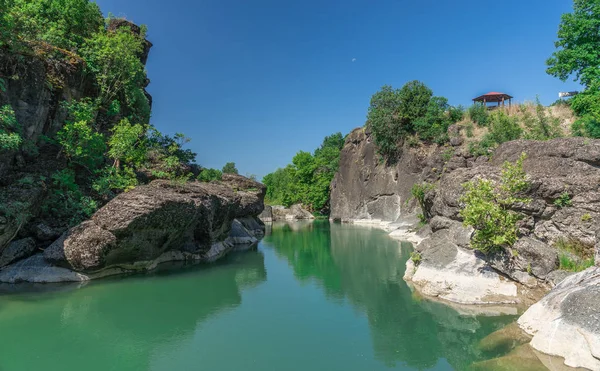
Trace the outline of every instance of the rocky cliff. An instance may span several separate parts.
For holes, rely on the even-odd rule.
[[[119,195],[94,214],[92,218],[69,230],[42,252],[0,270],[0,282],[54,282],[87,280],[104,276],[152,269],[161,262],[179,260],[214,261],[240,245],[247,247],[257,242],[264,232],[264,225],[255,217],[262,212],[265,190],[261,184],[240,176],[227,174],[220,183],[191,182],[179,184],[168,181],[156,181]],[[15,241],[10,246],[15,244],[26,245],[24,241]]]

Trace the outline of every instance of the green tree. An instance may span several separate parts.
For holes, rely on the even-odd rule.
[[[222,173],[227,174],[238,174],[238,170],[234,162],[229,162],[225,164],[222,169]]]
[[[199,180],[204,182],[217,181],[222,179],[222,173],[220,170],[211,168],[204,168],[206,169],[202,169],[201,173],[199,174],[198,179]]]
[[[139,166],[145,160],[147,149],[145,139],[145,130],[143,126],[139,124],[132,125],[126,117],[113,127],[111,136],[108,142],[109,145],[108,156],[114,160],[113,166],[119,169],[121,161],[129,165]]]
[[[600,4],[599,0],[574,0],[573,12],[562,15],[558,33],[558,41],[554,42],[557,49],[547,61],[548,73],[565,81],[571,76],[585,86],[585,90],[572,99],[572,108],[580,118],[573,124],[573,131],[575,135],[588,136],[600,139]]]
[[[5,105],[0,108],[0,150],[15,150],[19,148],[23,142],[20,132],[21,131],[21,127],[17,121],[15,114],[10,105]]]

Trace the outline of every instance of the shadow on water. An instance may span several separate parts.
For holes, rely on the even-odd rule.
[[[400,243],[386,236],[385,232],[373,229],[321,222],[299,225],[275,225],[263,243],[271,247],[277,255],[287,260],[299,281],[316,281],[329,298],[337,300],[346,299],[360,312],[364,313],[368,319],[375,357],[388,366],[405,365],[419,369],[433,368],[443,358],[455,368],[461,370],[468,368],[472,363],[485,357],[478,349],[477,343],[487,335],[513,321],[515,316],[488,317],[469,315],[462,315],[455,310],[441,303],[420,299],[414,294],[403,280],[405,264],[413,247],[407,243]]]
[[[256,250],[238,254],[233,254],[219,263],[201,266],[162,265],[159,270],[147,275],[110,279],[89,283],[84,290],[77,290],[78,286],[48,285],[40,294],[41,286],[34,286],[9,297],[5,286],[0,299],[5,305],[0,306],[0,369],[39,369],[39,357],[50,357],[54,365],[60,364],[62,369],[106,370],[111,369],[147,369],[153,349],[167,343],[178,343],[192,336],[198,325],[223,312],[239,306],[242,300],[242,291],[260,284],[266,280],[266,269],[262,252]]]

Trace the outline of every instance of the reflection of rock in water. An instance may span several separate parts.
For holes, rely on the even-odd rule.
[[[389,366],[403,364],[420,369],[434,367],[442,357],[458,369],[463,369],[480,356],[475,346],[478,340],[498,327],[507,323],[511,318],[484,318],[460,314],[456,311],[440,303],[415,300],[411,291],[402,278],[410,250],[410,244],[401,247],[399,242],[387,237],[383,231],[346,225],[332,224],[317,221],[309,228],[305,227],[292,229],[289,225],[273,228],[272,234],[263,241],[268,246],[272,246],[277,255],[287,258],[298,280],[317,280],[327,295],[333,298],[347,298],[352,305],[366,314],[370,326],[374,352],[377,358]]]
[[[7,313],[0,308],[0,333],[15,334],[9,339],[0,337],[0,349],[14,355],[13,359],[26,358],[31,349],[46,349],[49,344],[56,344],[56,337],[59,333],[61,339],[77,339],[77,345],[73,344],[73,351],[68,358],[52,360],[56,364],[61,364],[64,369],[77,369],[91,361],[81,359],[77,349],[91,346],[104,348],[93,352],[105,356],[94,360],[93,369],[109,369],[122,360],[121,368],[148,369],[148,361],[154,348],[173,343],[173,338],[180,342],[191,336],[201,323],[212,316],[240,305],[242,290],[255,286],[266,280],[264,257],[260,251],[251,251],[239,255],[235,254],[216,264],[175,271],[169,270],[142,277],[109,280],[89,284],[85,290],[74,290],[70,293],[56,297],[52,295],[20,295],[12,300],[22,299],[22,304],[16,303],[21,310]],[[40,336],[32,337],[17,329],[26,325],[40,327]],[[144,343],[152,343],[149,347],[139,345]],[[120,335],[116,340],[114,334]]]

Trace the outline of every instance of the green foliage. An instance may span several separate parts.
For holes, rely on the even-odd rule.
[[[7,86],[6,80],[2,78],[0,78],[0,92],[6,92],[7,88],[6,86]]]
[[[504,164],[500,181],[497,183],[487,179],[478,179],[467,182],[463,185],[466,191],[460,200],[464,205],[460,212],[465,226],[472,226],[475,230],[471,243],[473,248],[488,253],[504,248],[512,246],[517,239],[517,221],[521,219],[521,215],[509,209],[518,203],[527,203],[531,201],[520,195],[529,188],[526,174],[523,170],[522,164],[526,154],[522,154],[520,158],[513,164],[508,162]]]
[[[149,103],[143,92],[146,76],[145,68],[140,59],[142,53],[144,49],[144,38],[135,34],[127,27],[121,27],[114,31],[98,32],[88,39],[81,50],[81,54],[86,62],[87,69],[96,77],[96,81],[100,89],[99,103],[107,107],[112,107],[111,111],[115,111],[114,100],[119,99],[131,112],[131,119],[145,124],[149,121],[150,108]]]
[[[541,140],[547,140],[562,137],[563,133],[561,128],[559,119],[547,113],[545,107],[540,103],[539,98],[536,98],[535,116],[531,114],[527,107],[523,106],[521,108],[522,115],[521,119],[526,129],[527,129],[524,135],[524,139]]]
[[[414,184],[411,189],[412,198],[416,200],[423,213],[421,218],[421,222],[426,223],[429,219],[425,202],[426,194],[431,191],[435,189],[435,185],[425,182],[419,184]]]
[[[104,153],[106,148],[103,135],[93,130],[90,124],[85,121],[80,121],[76,122],[67,122],[60,131],[56,135],[58,143],[60,144],[65,155],[70,163],[82,166],[91,171],[98,168],[104,161]]]
[[[21,145],[23,141],[20,133],[21,131],[21,127],[17,121],[15,114],[10,105],[5,105],[0,108],[0,150],[17,150]]]
[[[519,139],[522,135],[523,131],[519,125],[517,118],[513,116],[509,116],[504,110],[496,110],[490,114],[488,125],[488,134],[486,134],[490,141],[498,145],[508,141]]]
[[[234,162],[229,162],[225,164],[222,169],[222,173],[227,174],[238,174],[238,170]]]
[[[432,91],[422,83],[418,81],[411,81],[399,89],[394,90],[391,86],[384,86],[376,93],[372,96],[367,117],[367,127],[372,133],[380,154],[392,160],[396,155],[398,150],[397,146],[400,141],[410,133],[414,131],[414,121],[422,117],[427,113],[432,95]]]
[[[600,66],[597,52],[600,48],[600,38],[597,33],[600,28],[600,2],[593,0],[574,0],[573,13],[563,14],[558,33],[558,41],[554,42],[557,49],[547,61],[548,68],[546,72],[565,81],[571,76],[575,76],[573,80],[581,82],[584,86],[589,87],[600,80]]]
[[[581,216],[581,221],[584,222],[588,222],[592,221],[593,218],[592,218],[591,214],[587,213]]]
[[[555,245],[559,251],[559,269],[574,272],[580,272],[594,265],[595,261],[594,254],[594,244],[587,244],[582,241],[575,238],[561,238],[556,241]]]
[[[109,147],[108,154],[114,161],[114,166],[118,168],[121,162],[135,166],[139,166],[145,159],[147,150],[145,136],[145,128],[139,124],[132,125],[126,117],[113,127],[112,131],[112,135],[109,139],[108,143]]]
[[[281,204],[287,206],[297,203],[302,203],[311,211],[318,211],[327,215],[330,191],[330,184],[339,166],[339,156],[344,143],[344,139],[340,132],[324,138],[322,145],[312,153],[300,151],[294,157],[291,164],[265,176],[262,181],[267,186],[266,201],[272,204]]]
[[[135,173],[133,169],[127,166],[120,168],[111,166],[107,166],[95,174],[97,178],[93,181],[92,188],[101,196],[106,199],[112,198],[121,191],[129,191],[139,184]]]
[[[447,99],[442,97],[432,97],[428,103],[426,111],[423,116],[419,117],[414,120],[414,129],[421,140],[441,144],[448,141],[447,131],[449,126],[456,121],[452,121],[451,114],[446,114],[451,108],[448,104]],[[454,116],[458,116],[455,112]]]
[[[222,179],[222,171],[215,169],[211,168],[207,168],[202,170],[198,177],[198,180],[205,182],[216,181],[218,181]]]
[[[559,208],[563,208],[565,207],[572,206],[572,202],[571,197],[569,193],[565,191],[566,192],[561,193],[561,194],[558,198],[554,200],[553,204]]]
[[[6,11],[3,15],[3,21],[4,27],[0,28],[0,32],[11,34],[9,38],[3,39],[6,45],[11,46],[18,42],[31,44],[46,43],[62,49],[77,51],[87,38],[91,37],[103,23],[103,17],[97,4],[88,0],[11,0],[7,4]]]
[[[415,251],[413,251],[412,253],[411,251],[410,258],[412,262],[413,262],[415,266],[417,266],[421,263],[422,257],[420,253]]]
[[[487,126],[489,119],[490,114],[486,106],[480,103],[476,103],[468,108],[468,113],[470,120],[480,126]]]
[[[586,136],[600,139],[600,65],[597,50],[600,50],[600,38],[597,31],[600,27],[600,5],[599,1],[581,0],[574,0],[573,13],[563,14],[558,33],[558,41],[554,43],[557,49],[547,61],[548,73],[565,81],[572,76],[574,81],[578,81],[585,86],[585,90],[570,100],[571,106],[579,118],[573,123],[572,131],[575,136]]]
[[[51,190],[49,196],[42,207],[43,211],[57,220],[68,220],[68,225],[73,226],[90,217],[96,210],[98,206],[96,201],[87,196],[84,196],[76,182],[74,170],[65,169],[52,174]]]

